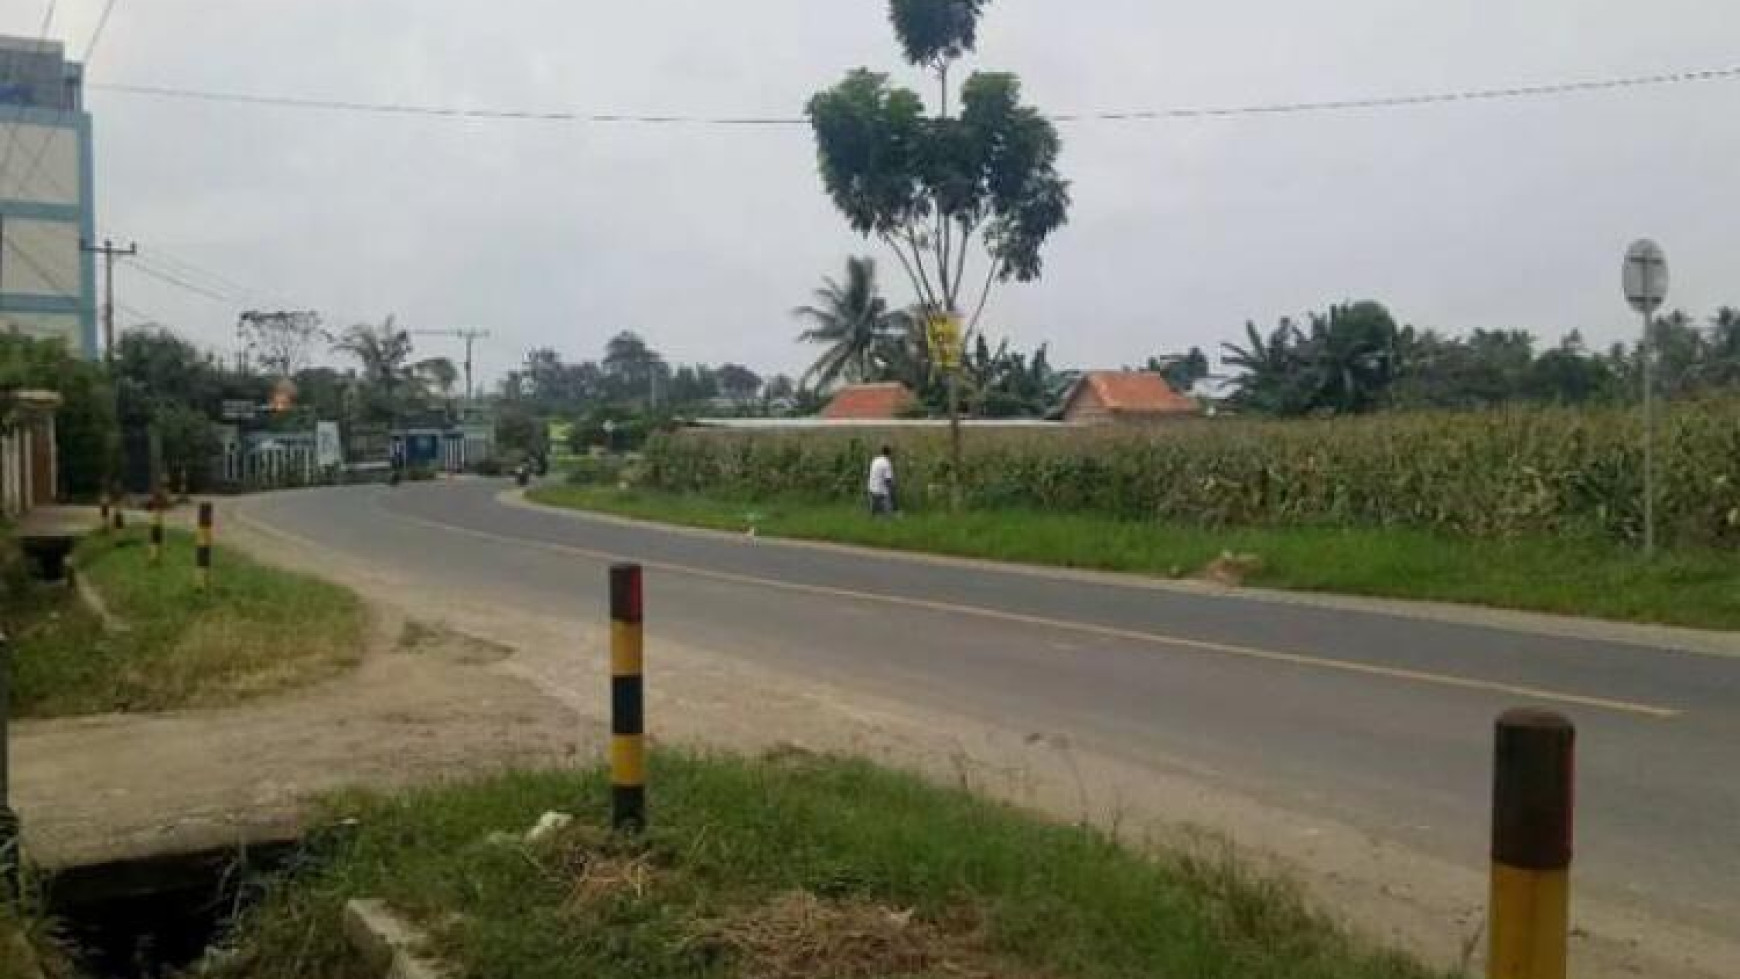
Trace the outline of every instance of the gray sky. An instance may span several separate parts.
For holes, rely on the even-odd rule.
[[[1634,236],[1657,236],[1675,262],[1675,302],[1700,314],[1740,299],[1740,81],[1608,94],[1356,113],[1185,122],[1066,125],[1063,169],[1076,186],[1072,224],[1051,244],[1044,281],[998,294],[989,326],[1025,346],[1050,341],[1058,364],[1110,367],[1194,344],[1213,350],[1243,328],[1348,298],[1380,298],[1405,322],[1451,330],[1520,326],[1551,337],[1575,326],[1602,343],[1636,331],[1617,291],[1621,251]],[[88,101],[97,121],[99,228],[264,292],[258,298],[315,307],[339,323],[394,312],[410,327],[482,326],[496,331],[479,360],[493,377],[537,344],[592,357],[614,331],[636,328],[671,357],[797,371],[809,362],[787,311],[866,243],[847,232],[820,190],[809,131],[613,127],[425,120],[167,102],[94,91]],[[901,71],[881,0],[642,0],[636,4],[554,0],[120,0],[91,70],[92,80],[379,101],[598,111],[796,115],[809,95],[858,65]],[[1057,112],[1313,100],[1555,81],[1740,64],[1740,21],[1728,0],[1336,0],[1234,0],[1192,5],[1133,0],[994,0],[977,62],[1021,74],[1036,105]],[[203,343],[228,349],[236,310],[127,272],[121,302]],[[102,0],[63,0],[55,34],[81,53]],[[0,33],[35,34],[42,0],[6,0]],[[884,282],[898,299],[909,293],[890,262]],[[459,352],[426,340],[420,355]]]

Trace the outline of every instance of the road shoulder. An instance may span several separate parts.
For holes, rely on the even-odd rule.
[[[1646,625],[1450,603],[1426,602],[1230,586],[1199,580],[1175,580],[1111,572],[1038,566],[799,539],[756,537],[755,546],[866,557],[877,560],[1016,575],[1042,579],[1147,590],[1198,597],[1235,599],[1281,606],[1313,608],[1492,629],[1545,637],[1627,645],[1652,650],[1740,660],[1740,634],[1678,627]],[[742,534],[539,504],[528,499],[523,489],[506,489],[495,495],[501,505],[547,514],[582,523],[594,523],[636,528],[741,545],[749,538]]]

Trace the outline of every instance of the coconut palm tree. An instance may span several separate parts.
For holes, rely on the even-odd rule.
[[[880,357],[888,342],[907,333],[907,313],[892,309],[879,291],[874,258],[849,258],[844,283],[829,277],[815,294],[816,304],[797,307],[792,315],[810,325],[800,336],[800,342],[826,344],[827,348],[805,376],[804,384],[826,389],[839,382],[858,383],[876,377],[881,368]]]
[[[390,316],[380,325],[358,324],[344,331],[334,342],[332,351],[349,355],[358,361],[365,390],[365,399],[372,403],[378,413],[389,415],[397,411],[399,393],[410,379],[411,372],[407,364],[412,351],[412,342],[408,332],[397,327],[395,319]]]
[[[440,398],[451,398],[459,379],[459,371],[451,359],[444,357],[435,357],[418,362],[413,368],[414,377]]]

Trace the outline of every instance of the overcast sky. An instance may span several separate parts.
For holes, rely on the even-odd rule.
[[[1057,364],[1112,367],[1195,344],[1215,351],[1250,319],[1265,323],[1347,298],[1380,298],[1405,322],[1455,331],[1515,326],[1553,337],[1575,326],[1602,343],[1636,331],[1617,289],[1622,249],[1641,234],[1659,238],[1674,261],[1675,303],[1701,313],[1740,297],[1740,80],[1637,91],[1343,114],[1064,126],[1063,170],[1075,183],[1072,222],[1051,244],[1043,282],[1007,288],[994,300],[990,329],[1025,346],[1049,341]],[[674,360],[730,361],[796,372],[809,362],[788,311],[850,254],[875,250],[848,232],[821,192],[807,129],[730,130],[443,121],[174,102],[96,91],[87,99],[97,122],[99,229],[262,293],[254,301],[315,307],[338,323],[395,313],[410,327],[492,329],[480,366],[493,377],[538,345],[592,357],[614,331],[636,328]],[[899,58],[881,0],[490,0],[120,0],[91,67],[91,80],[316,97],[493,107],[736,115],[797,115],[809,95],[858,65],[895,69]],[[993,0],[977,64],[1019,73],[1039,107],[1060,112],[1300,101],[1490,87],[1740,64],[1740,23],[1731,0],[1343,0],[1224,0],[1210,5],[1119,0]],[[205,344],[228,350],[237,306],[184,293],[134,272],[121,275],[122,303]],[[62,0],[54,35],[82,53],[103,0]],[[42,0],[5,0],[0,33],[34,35]],[[430,339],[419,354],[459,353]],[[885,284],[902,301],[909,290],[891,274]]]

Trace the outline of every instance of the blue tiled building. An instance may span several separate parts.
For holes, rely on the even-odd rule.
[[[0,36],[0,330],[62,339],[74,350],[94,358],[98,349],[95,257],[81,245],[94,240],[92,123],[84,108],[82,66],[66,60],[62,44]]]

